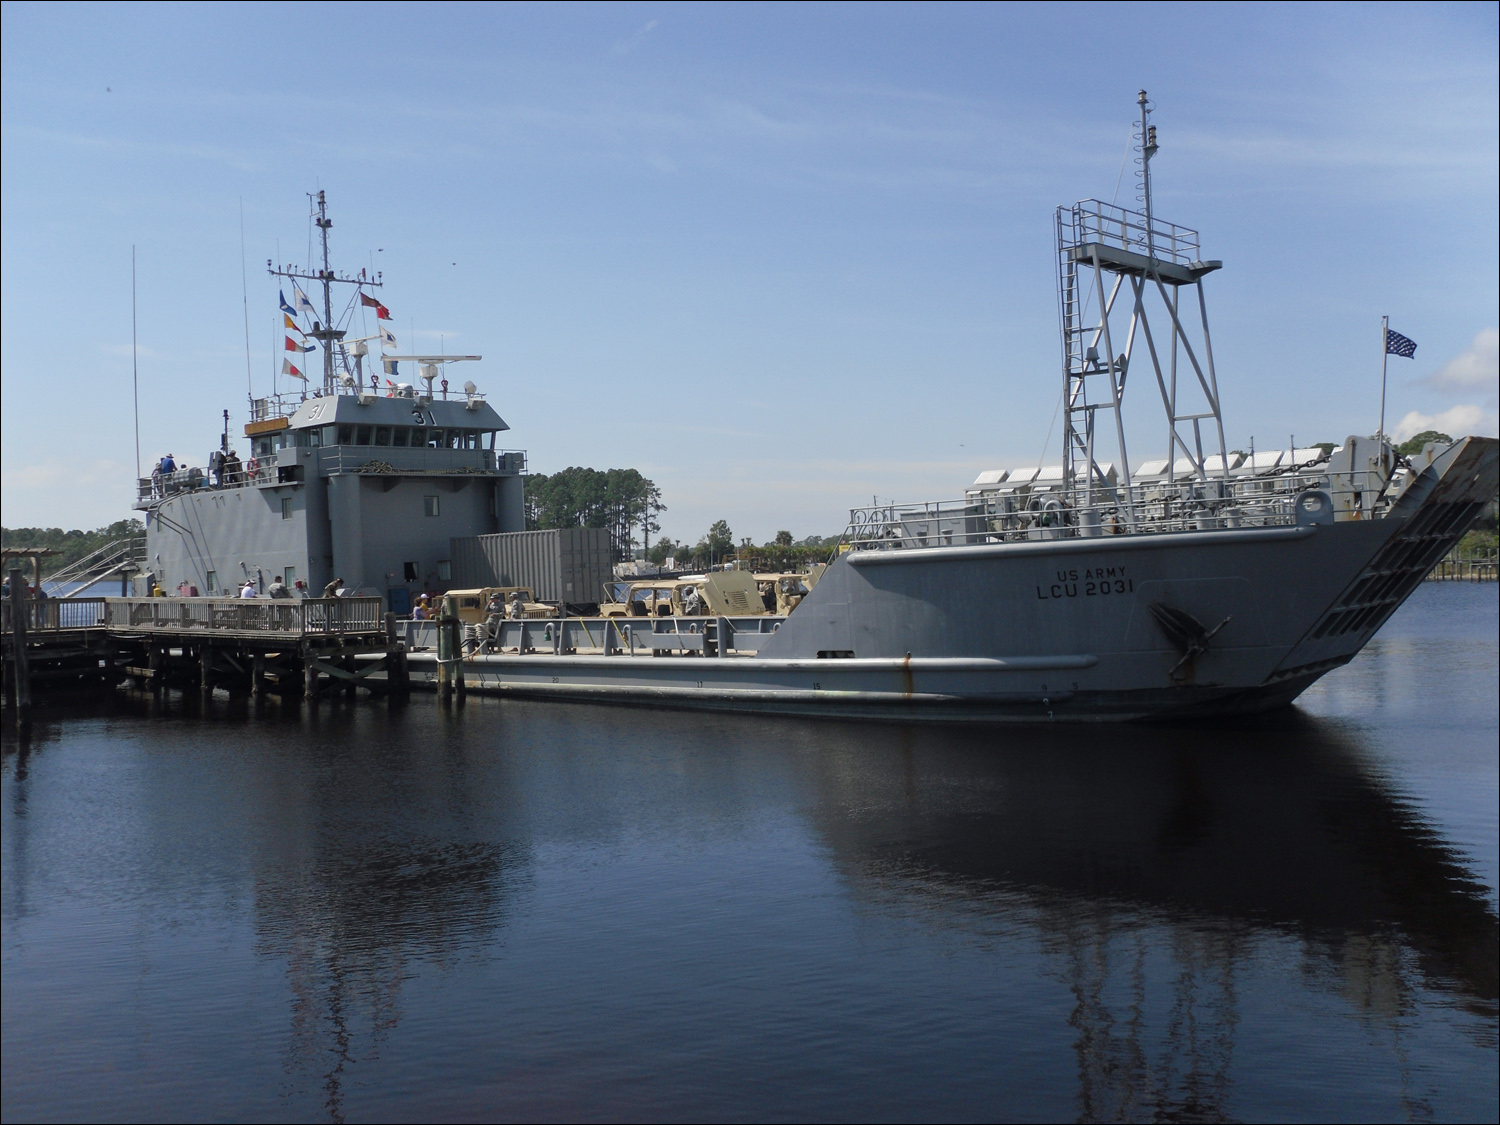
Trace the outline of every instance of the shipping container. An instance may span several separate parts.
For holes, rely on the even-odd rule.
[[[604,585],[613,578],[611,545],[607,528],[568,528],[483,535],[451,539],[452,588],[469,589],[490,586],[528,586],[537,600],[581,605],[600,601]]]

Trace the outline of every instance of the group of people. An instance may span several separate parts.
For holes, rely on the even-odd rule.
[[[213,488],[236,487],[246,482],[248,474],[253,476],[259,466],[253,457],[248,466],[243,463],[234,448],[226,451],[216,449],[210,453],[208,461],[208,472]],[[187,466],[179,466],[173,454],[167,452],[153,468],[151,478],[154,497],[163,497],[168,491],[167,483],[173,474]],[[198,487],[191,480],[188,487]],[[201,473],[196,479],[201,480]]]
[[[226,486],[233,487],[243,483],[244,467],[236,451],[230,448],[227,452],[215,450],[209,455],[208,468],[214,487],[222,488]]]
[[[287,599],[306,596],[306,584],[299,580],[290,587],[285,581],[283,575],[275,575],[266,592],[267,596],[272,599]],[[350,593],[342,578],[338,577],[327,584],[322,593],[322,598],[347,597]],[[252,578],[247,577],[237,596],[242,599],[253,599],[259,596],[256,581]]]
[[[40,584],[32,585],[21,578],[19,586],[19,591],[22,597],[29,599],[44,600],[50,597]],[[11,596],[11,579],[8,574],[0,585],[0,592],[7,601]]]

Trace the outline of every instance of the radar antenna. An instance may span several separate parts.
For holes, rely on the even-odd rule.
[[[1129,369],[1138,344],[1143,342],[1159,388],[1168,424],[1167,458],[1161,476],[1171,483],[1179,475],[1206,482],[1210,471],[1227,477],[1226,449],[1202,278],[1223,265],[1219,260],[1201,260],[1198,232],[1156,219],[1153,208],[1151,162],[1158,151],[1156,127],[1150,123],[1151,104],[1144,89],[1138,93],[1139,119],[1135,126],[1141,211],[1090,199],[1056,210],[1060,312],[1064,371],[1064,487],[1079,507],[1094,508],[1102,501],[1117,503],[1129,527],[1135,528],[1136,517],[1122,408]],[[1099,414],[1112,415],[1118,466],[1101,460]],[[1191,333],[1179,314],[1183,287],[1196,289],[1199,329]],[[1159,341],[1153,336],[1147,306],[1158,316],[1164,311],[1171,339]],[[1203,425],[1211,421],[1210,443],[1217,441],[1218,458],[1205,455]]]

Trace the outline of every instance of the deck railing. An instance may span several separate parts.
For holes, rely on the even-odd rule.
[[[1168,481],[1139,481],[1128,486],[1096,483],[1093,487],[1025,484],[972,492],[961,500],[901,504],[891,503],[853,509],[842,541],[846,549],[925,548],[1039,540],[1286,526],[1311,521],[1379,518],[1397,496],[1377,473],[1332,473],[1326,470],[1267,477],[1238,476]]]
[[[378,596],[322,599],[154,598],[101,598],[106,604],[106,625],[113,631],[215,632],[260,634],[270,632],[299,636],[373,633],[383,630],[382,600]]]
[[[84,598],[74,599],[46,598],[42,599],[26,599],[26,627],[28,632],[59,632],[64,630],[98,628],[104,626],[106,598]],[[10,599],[5,599],[0,614],[0,632],[12,632],[14,607]]]

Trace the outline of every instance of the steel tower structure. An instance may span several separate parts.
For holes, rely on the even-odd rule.
[[[1227,473],[1222,419],[1202,279],[1223,263],[1200,258],[1198,232],[1159,220],[1153,212],[1151,162],[1158,151],[1156,127],[1150,123],[1151,103],[1142,89],[1135,135],[1140,209],[1134,210],[1093,199],[1057,208],[1056,221],[1060,311],[1064,374],[1064,483],[1081,504],[1092,506],[1113,494],[1132,529],[1137,519],[1130,497],[1131,471],[1122,410],[1128,374],[1138,347],[1144,346],[1157,382],[1168,423],[1167,481],[1182,472],[1202,481],[1212,472]],[[1179,305],[1184,287],[1196,292],[1198,318],[1197,331],[1190,332]],[[1106,431],[1112,424],[1119,465],[1100,460],[1101,413]],[[1159,341],[1153,334],[1148,310],[1166,323],[1169,339]],[[1211,421],[1210,445],[1217,442],[1217,465],[1204,446],[1203,422]]]

